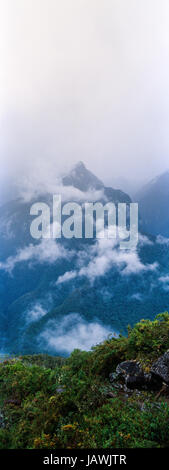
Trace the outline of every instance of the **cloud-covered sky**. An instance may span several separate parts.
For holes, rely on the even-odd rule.
[[[110,182],[115,177],[134,179],[147,179],[169,168],[169,94],[168,90],[169,76],[169,0],[61,0],[0,0],[0,58],[1,62],[0,83],[0,117],[1,139],[0,145],[1,173],[0,184],[8,178],[10,182],[22,179],[28,175],[39,181],[45,178],[51,178],[80,159],[101,178]]]

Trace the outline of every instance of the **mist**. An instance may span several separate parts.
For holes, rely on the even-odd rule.
[[[168,91],[169,75],[169,0],[143,0],[139,2],[132,0],[71,0],[49,0],[2,0],[0,7],[0,37],[1,41],[0,56],[1,61],[0,88],[0,115],[1,137],[0,147],[1,169],[0,184],[1,190],[0,201],[5,193],[9,192],[12,198],[17,188],[29,185],[31,180],[33,185],[43,184],[47,180],[52,184],[58,174],[67,171],[70,166],[81,160],[106,183],[128,180],[140,183],[168,169],[169,141],[168,137],[169,119],[169,95]]]
[[[118,337],[118,333],[114,332],[111,327],[103,326],[99,320],[95,319],[90,323],[85,320],[80,314],[76,313],[72,313],[66,316],[65,316],[58,322],[50,322],[44,332],[40,335],[39,340],[40,344],[47,347],[47,350],[55,351],[56,353],[65,354],[69,354],[75,349],[80,349],[88,351],[92,347],[108,338],[109,336],[113,336]]]

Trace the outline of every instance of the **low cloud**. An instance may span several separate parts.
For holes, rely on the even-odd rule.
[[[0,226],[0,234],[2,238],[7,239],[13,239],[15,236],[14,231],[13,233],[12,226],[14,222],[15,222],[12,217],[9,220],[8,217],[4,217],[4,219],[1,215]]]
[[[147,236],[143,235],[140,233],[139,234],[139,245],[142,246],[147,245],[152,246],[153,244],[153,243]]]
[[[167,276],[161,276],[159,279],[159,280],[162,284],[162,286],[165,291],[169,291],[169,275],[165,275]]]
[[[161,235],[158,235],[156,238],[157,243],[163,245],[169,245],[169,238],[167,238]]]
[[[141,262],[137,253],[135,252],[123,252],[119,250],[115,249],[116,250],[108,250],[100,255],[99,251],[97,255],[90,261],[88,265],[80,269],[79,276],[87,276],[92,282],[96,278],[104,275],[114,266],[118,268],[123,275],[138,274],[144,271],[153,271],[157,269],[158,265],[159,264],[155,263],[145,265]]]
[[[139,274],[146,271],[155,271],[158,267],[158,263],[154,262],[150,264],[144,264],[140,259],[138,254],[136,250],[123,250],[119,248],[118,240],[109,238],[99,238],[93,246],[88,249],[88,253],[83,256],[78,256],[78,260],[77,265],[75,270],[65,272],[64,275],[60,276],[57,281],[57,284],[61,284],[77,277],[87,277],[92,284],[96,278],[101,277],[107,274],[113,267],[117,268],[122,275]],[[152,244],[147,237],[141,237],[141,243],[148,244]]]
[[[143,295],[138,292],[138,293],[133,294],[131,297],[131,299],[141,301],[139,302],[143,301]]]
[[[21,262],[39,263],[43,264],[44,263],[52,264],[58,260],[63,258],[70,259],[72,255],[72,252],[65,249],[61,244],[57,243],[52,239],[43,239],[39,244],[35,245],[31,244],[23,248],[18,250],[15,256],[9,256],[5,262],[0,262],[0,269],[7,271],[11,273],[17,264]]]
[[[90,280],[94,280],[96,277],[103,276],[114,266],[118,268],[123,275],[134,274],[138,274],[144,271],[153,271],[157,269],[158,265],[156,262],[149,264],[143,264],[139,257],[137,251],[133,250],[134,251],[123,250],[119,249],[117,241],[113,239],[105,239],[107,238],[97,240],[94,250],[93,255],[87,266],[82,267],[79,272],[79,276],[87,276]]]
[[[56,351],[58,353],[70,354],[74,349],[80,349],[88,351],[93,346],[101,342],[106,339],[110,335],[116,336],[119,334],[112,332],[112,328],[103,326],[99,321],[95,320],[91,323],[89,323],[77,313],[73,313],[62,318],[60,323],[58,322],[52,322],[45,331],[41,334],[40,340],[46,343],[48,350]]]
[[[17,251],[16,255],[8,257],[6,261],[0,263],[0,268],[11,273],[17,264],[22,262],[33,263],[46,263],[51,264],[55,262],[59,259],[65,259],[70,260],[74,254],[76,257],[76,262],[71,271],[67,271],[56,280],[57,285],[67,282],[78,277],[87,277],[91,283],[97,278],[105,275],[114,266],[122,275],[139,274],[145,271],[154,271],[158,268],[158,263],[154,262],[150,264],[145,264],[142,262],[136,249],[134,250],[122,250],[119,246],[119,240],[116,238],[108,238],[107,229],[100,231],[99,237],[92,246],[88,246],[88,251],[82,250],[80,252],[66,249],[60,243],[53,239],[43,239],[40,243],[35,245],[31,244]],[[152,243],[147,237],[140,234],[139,237],[139,243],[151,245]],[[160,238],[159,242],[164,244],[164,240]],[[114,232],[114,228],[112,225],[112,235]],[[111,231],[111,227],[109,227],[109,232]]]
[[[40,304],[37,304],[33,307],[27,312],[26,319],[29,322],[33,322],[38,320],[44,316],[45,316],[47,312]]]
[[[69,272],[65,272],[65,274],[61,276],[59,276],[57,281],[56,284],[57,285],[58,285],[71,280],[75,278],[76,278],[77,274],[77,271],[67,271]]]
[[[51,194],[60,195],[62,199],[62,202],[75,201],[83,202],[90,201],[94,201],[92,202],[98,201],[104,199],[104,190],[99,190],[91,189],[85,192],[82,191],[75,187],[71,186],[64,186],[62,183],[62,177],[56,177],[49,178],[45,177],[43,181],[39,180],[39,181],[35,180],[34,182],[33,178],[24,178],[18,186],[18,195],[22,198],[23,202],[31,202],[35,197],[38,202],[38,197],[39,197],[48,193]]]

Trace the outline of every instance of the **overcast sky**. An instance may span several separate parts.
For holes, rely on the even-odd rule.
[[[148,179],[169,168],[169,0],[0,0],[0,119],[1,137],[0,141],[1,175],[0,182],[6,181],[7,175],[15,180],[24,180],[25,176],[41,178],[52,176],[79,160],[83,160],[99,177],[110,182],[111,178],[118,177],[130,179]]]

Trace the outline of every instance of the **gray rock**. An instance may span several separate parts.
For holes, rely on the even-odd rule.
[[[149,374],[145,374],[140,363],[137,361],[131,360],[129,361],[125,361],[119,364],[116,369],[115,373],[110,374],[109,378],[114,387],[120,389],[122,388],[125,392],[129,393],[132,390],[158,390],[161,388],[162,382],[161,378],[156,376],[151,373]]]
[[[167,351],[164,355],[160,357],[157,361],[152,364],[151,371],[152,375],[157,378],[164,382],[168,385],[169,383],[169,351]]]
[[[137,389],[141,388],[145,386],[145,379],[144,374],[135,376],[128,375],[125,379],[125,383],[127,387],[127,388],[132,389]]]
[[[5,425],[4,416],[1,410],[0,411],[0,428],[5,428]]]
[[[116,372],[109,375],[110,382],[112,383],[115,388],[122,389],[127,393],[128,393],[133,389],[138,387],[136,386],[141,386],[143,381],[144,381],[144,376],[142,368],[139,362],[132,360],[128,361],[125,361],[117,365]]]
[[[116,373],[119,377],[119,375],[125,377],[126,375],[135,376],[143,374],[143,371],[141,366],[139,362],[138,361],[130,360],[129,361],[125,361],[119,364],[116,369]]]
[[[58,387],[56,390],[57,393],[60,394],[64,392],[65,391],[62,387]]]
[[[116,398],[116,394],[110,391],[109,391],[106,393],[106,397],[111,398]]]
[[[118,379],[118,374],[114,373],[110,373],[109,375],[109,379],[112,384],[114,381],[116,381],[117,377]]]
[[[17,406],[21,406],[21,400],[17,399],[9,399],[4,401],[4,405],[10,405]]]

